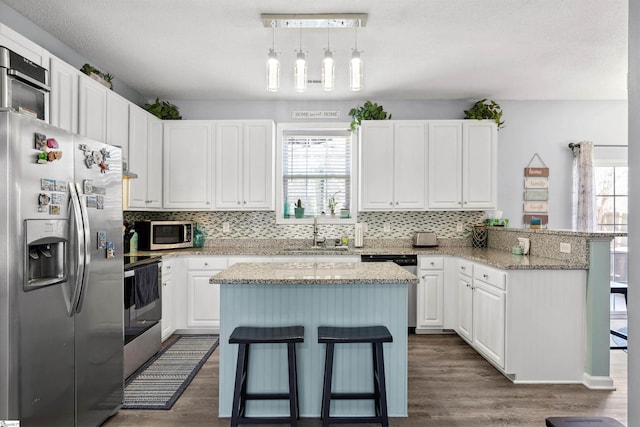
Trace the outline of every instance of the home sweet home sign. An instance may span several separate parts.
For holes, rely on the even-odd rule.
[[[524,183],[523,224],[532,228],[540,228],[545,227],[548,223],[548,209],[549,173],[549,169],[536,152],[524,170]],[[535,167],[536,161],[539,165]]]

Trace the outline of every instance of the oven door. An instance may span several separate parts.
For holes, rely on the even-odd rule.
[[[125,344],[133,340],[144,333],[147,330],[161,321],[162,311],[161,286],[161,262],[147,264],[125,271],[124,278],[124,316]],[[153,280],[153,291],[149,287],[149,283],[143,284],[136,280],[136,276],[140,279],[141,274],[136,275],[136,269],[140,273],[145,269],[154,269],[153,273],[157,274],[157,280]],[[144,301],[141,302],[141,293]]]

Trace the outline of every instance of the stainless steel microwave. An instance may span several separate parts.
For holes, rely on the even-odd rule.
[[[156,250],[186,248],[193,247],[193,240],[194,222],[186,221],[135,221],[134,229],[138,235],[138,250]]]
[[[10,50],[0,45],[0,109],[16,111],[48,122],[49,95],[50,89],[48,85],[48,70]]]

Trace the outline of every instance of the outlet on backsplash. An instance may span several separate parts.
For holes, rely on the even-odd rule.
[[[222,227],[223,234],[224,233],[230,233],[231,231],[231,227],[229,222],[223,222]]]
[[[571,244],[569,243],[561,242],[560,245],[560,252],[563,253],[570,254],[571,252]]]
[[[391,224],[387,222],[385,224],[384,222],[383,229],[386,234],[387,233],[391,232]]]

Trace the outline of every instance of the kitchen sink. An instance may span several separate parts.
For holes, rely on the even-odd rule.
[[[318,246],[314,247],[310,246],[311,247],[297,248],[284,248],[283,250],[284,252],[295,253],[318,252],[322,252],[326,251],[329,252],[346,251],[350,248],[347,246]]]

